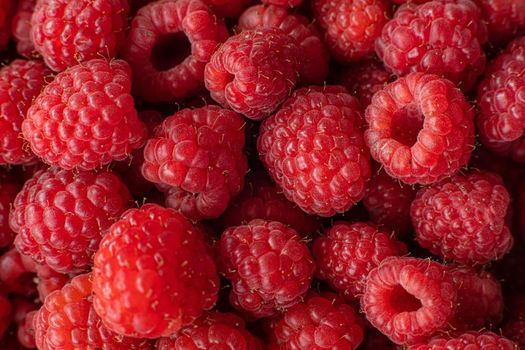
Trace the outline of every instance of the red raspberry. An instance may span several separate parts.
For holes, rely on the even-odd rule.
[[[35,341],[38,349],[85,349],[146,350],[151,348],[148,342],[143,339],[126,338],[112,332],[104,326],[94,309],[92,302],[92,274],[84,274],[74,278],[60,290],[54,292],[47,297],[43,305],[34,317]]]
[[[133,88],[136,95],[153,102],[166,101],[188,97],[200,90],[203,84],[204,68],[219,44],[228,38],[227,30],[223,22],[212,13],[205,2],[198,0],[162,0],[150,3],[139,10],[132,22],[125,49],[122,56],[131,65],[134,75]]]
[[[521,294],[508,299],[506,305],[506,309],[509,311],[505,322],[502,326],[502,334],[512,340],[516,342],[521,347],[525,347],[525,294]],[[518,275],[520,276],[516,278],[522,278],[522,275]]]
[[[474,144],[473,108],[469,105],[464,96],[450,81],[434,75],[418,73],[412,73],[386,86],[383,90],[376,93],[366,111],[366,119],[369,125],[365,133],[365,140],[370,149],[372,157],[381,164],[389,175],[406,183],[430,184],[453,174],[468,163]]]
[[[67,70],[58,74],[53,82],[47,85],[28,110],[27,117],[22,124],[23,135],[29,142],[34,153],[48,163],[66,169],[91,170],[109,163],[113,160],[122,160],[128,157],[132,150],[140,147],[144,143],[146,135],[145,127],[138,117],[130,91],[131,85],[131,74],[128,64],[120,59],[109,62],[103,59],[95,59],[67,69]]]
[[[232,289],[230,293],[230,300],[236,308],[252,317],[257,318],[275,315],[277,310],[287,308],[299,302],[310,286],[315,267],[313,260],[307,247],[295,230],[279,222],[256,219],[245,225],[228,228],[222,235],[218,244],[218,255],[222,274],[232,282]]]
[[[26,182],[22,190],[16,197],[10,219],[11,228],[18,233],[14,244],[22,254],[30,256],[39,264],[45,263],[55,270],[64,273],[85,271],[90,267],[93,255],[97,250],[103,233],[120,215],[130,204],[130,194],[120,179],[110,172],[102,171],[98,173],[84,172],[75,173],[57,168],[39,172],[30,180]]]
[[[510,39],[514,38],[517,34],[525,29],[525,1],[521,0],[510,1],[506,0],[475,0],[482,13],[488,29],[489,41],[493,44],[497,44],[506,42]]]
[[[214,311],[205,314],[191,325],[180,330],[177,335],[171,338],[162,338],[157,341],[156,346],[156,350],[204,350],[213,349],[236,350],[263,350],[262,342],[245,330],[245,325],[244,321],[233,313],[221,313]]]
[[[244,9],[250,5],[251,0],[203,0],[210,5],[214,13],[220,16],[236,18]]]
[[[303,84],[323,84],[328,73],[329,65],[329,56],[320,36],[315,27],[307,18],[298,14],[291,13],[284,7],[270,5],[266,6],[262,5],[255,5],[246,10],[240,17],[238,21],[239,28],[243,30],[252,30],[258,28],[278,28],[288,35],[296,40],[302,51],[301,57],[302,63],[299,68],[300,79]]]
[[[31,311],[25,316],[24,322],[18,325],[17,336],[18,340],[23,347],[31,349],[36,348],[35,337],[35,333],[33,321],[34,321],[34,317],[38,311]]]
[[[36,0],[19,0],[16,11],[11,23],[11,28],[13,36],[16,42],[16,50],[21,55],[29,58],[37,55],[34,45],[32,37],[31,19],[36,2]]]
[[[11,174],[0,170],[0,248],[10,246],[13,241],[15,234],[9,226],[9,214],[11,207],[20,188],[20,187]]]
[[[444,337],[440,336],[433,339],[427,344],[410,347],[410,350],[486,350],[490,349],[499,350],[518,350],[519,348],[517,344],[506,338],[491,332],[475,332],[471,331],[463,334],[456,338]]]
[[[420,5],[416,5],[410,2],[398,9],[391,20],[384,27],[381,35],[376,42],[376,52],[387,68],[399,76],[405,75],[411,72],[421,72],[443,76],[459,86],[463,91],[468,91],[475,82],[477,77],[484,72],[486,58],[481,46],[487,41],[487,32],[485,23],[481,21],[481,10],[471,0],[433,0]]]
[[[371,324],[398,344],[411,344],[423,341],[438,331],[445,329],[453,316],[455,311],[457,295],[452,276],[446,267],[436,262],[426,259],[391,257],[386,259],[376,268],[370,272],[361,301],[362,308]]]
[[[43,302],[47,296],[54,291],[62,288],[66,283],[70,281],[70,276],[66,274],[59,273],[52,269],[46,264],[39,265],[34,262],[32,258],[21,254],[22,262],[27,271],[36,273],[37,280],[33,279],[36,284],[37,289],[40,302]]]
[[[411,215],[416,234],[416,239],[421,246],[442,257],[446,260],[453,260],[462,264],[484,264],[493,260],[497,260],[510,251],[513,244],[513,238],[505,222],[510,199],[508,193],[501,180],[496,174],[472,172],[465,175],[459,175],[443,181],[433,186],[421,189],[412,204],[411,209]]]
[[[171,209],[167,209],[153,204],[147,204],[139,209],[130,209],[108,230],[95,257],[93,286],[94,294],[94,307],[106,326],[119,334],[143,338],[154,338],[171,335],[200,316],[204,310],[212,308],[217,300],[219,281],[209,247],[205,244],[203,232],[180,214]]]
[[[317,271],[316,276],[322,280],[327,280],[333,288],[343,293],[349,297],[359,297],[363,292],[368,274],[372,269],[380,265],[381,261],[390,256],[400,256],[407,252],[406,246],[394,238],[388,233],[366,223],[358,222],[352,224],[345,222],[338,222],[328,229],[325,235],[316,239],[313,245],[313,255],[316,261]]]
[[[0,51],[6,50],[8,42],[11,36],[11,30],[10,26],[11,22],[11,18],[16,6],[16,2],[12,0],[0,0]]]
[[[243,152],[245,138],[244,131],[244,122],[241,116],[232,111],[211,105],[202,108],[182,110],[167,118],[157,130],[155,136],[147,142],[144,152],[143,176],[152,182],[173,187],[167,190],[166,205],[180,211],[187,217],[193,220],[219,217],[226,208],[231,198],[241,191],[244,183],[244,176],[248,169],[246,157]]]
[[[21,256],[15,248],[12,248],[0,257],[0,281],[4,286],[4,288],[7,292],[30,297],[35,294],[35,287],[33,282],[34,274],[29,271],[24,264]]]
[[[47,65],[53,70],[59,72],[64,70],[81,62],[85,62],[95,58],[104,57],[108,59],[114,58],[125,42],[125,30],[127,26],[127,19],[129,12],[128,0],[76,0],[72,2],[68,0],[37,0],[31,20],[32,37],[35,48],[42,56]]]
[[[206,66],[204,76],[206,86],[215,101],[240,113],[253,120],[262,120],[275,111],[278,107],[290,94],[298,79],[298,71],[300,67],[301,50],[297,40],[278,28],[258,28],[253,30],[245,31],[231,37],[214,53],[210,61]]]
[[[365,184],[369,179],[371,173],[369,155],[362,137],[362,122],[361,111],[356,99],[347,93],[345,89],[339,86],[305,88],[295,91],[279,111],[261,124],[257,147],[261,158],[278,186],[282,188],[286,197],[297,204],[308,213],[323,216],[330,216],[347,211],[364,196]]]
[[[516,161],[525,162],[525,139],[524,135],[525,121],[525,76],[523,72],[525,68],[525,36],[515,40],[490,63],[485,74],[485,78],[479,83],[477,94],[480,112],[477,119],[478,126],[482,143],[496,153],[509,156]]]
[[[29,147],[26,141],[20,137],[22,124],[27,112],[33,101],[38,95],[45,84],[46,77],[50,75],[51,71],[46,68],[44,64],[38,61],[28,61],[20,59],[16,59],[6,66],[0,69],[0,111],[0,129],[2,132],[0,135],[0,164],[21,164],[30,163],[35,160],[33,153],[28,150]]]
[[[336,349],[355,350],[363,339],[363,322],[351,305],[346,304],[335,298],[312,294],[305,301],[295,305],[283,313],[274,323],[270,338],[273,344],[278,345],[278,349],[311,350]]]
[[[265,4],[282,6],[283,7],[287,7],[291,8],[299,6],[303,1],[304,0],[263,0],[261,1]]]

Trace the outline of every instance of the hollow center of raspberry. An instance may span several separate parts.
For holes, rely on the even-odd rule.
[[[411,104],[394,112],[392,119],[391,137],[402,144],[410,147],[417,142],[417,137],[423,126],[424,117],[415,104]]]
[[[171,33],[159,36],[151,52],[150,61],[154,68],[158,71],[166,71],[182,63],[191,53],[191,44],[186,36],[183,32],[179,32],[175,33]]]
[[[412,312],[421,309],[422,305],[419,299],[418,299],[408,292],[401,286],[397,285],[398,286],[394,287],[390,294],[390,301],[389,303],[396,313],[405,312]]]

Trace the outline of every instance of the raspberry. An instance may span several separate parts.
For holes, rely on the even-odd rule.
[[[459,175],[443,181],[433,186],[421,189],[412,204],[411,209],[411,215],[416,234],[416,239],[421,246],[442,257],[446,260],[451,260],[464,264],[484,264],[493,260],[497,260],[510,251],[513,244],[513,238],[505,222],[509,201],[509,195],[500,178],[496,174],[471,172],[464,175]]]
[[[380,265],[381,261],[390,256],[399,256],[406,253],[406,246],[387,233],[369,224],[360,222],[353,223],[337,222],[323,236],[316,239],[313,245],[313,255],[316,261],[317,271],[316,276],[322,280],[327,280],[333,288],[350,297],[357,297],[362,294],[368,274],[372,269]]]
[[[475,0],[483,15],[488,29],[489,41],[493,44],[503,43],[515,37],[520,32],[525,31],[525,1],[521,0],[512,1],[502,0]]]
[[[347,93],[345,89],[339,86],[305,88],[295,91],[279,111],[261,124],[257,147],[260,157],[278,186],[282,188],[285,196],[308,213],[323,216],[330,216],[347,211],[364,196],[365,184],[369,179],[371,171],[369,156],[362,137],[362,120],[361,113],[357,100]]]
[[[203,0],[210,5],[214,13],[220,16],[236,18],[245,8],[249,6],[251,0]]]
[[[157,130],[155,136],[147,142],[144,153],[143,175],[148,181],[173,187],[167,191],[166,205],[180,211],[187,217],[193,220],[218,217],[226,209],[231,198],[241,191],[244,183],[244,176],[248,169],[246,157],[243,152],[245,138],[244,131],[244,122],[241,116],[232,111],[215,106],[207,106],[202,108],[182,110],[167,118]]]
[[[509,313],[505,322],[502,326],[502,334],[512,340],[516,342],[521,347],[525,347],[525,294],[521,294],[512,297],[507,300],[506,306],[509,311]]]
[[[141,147],[145,140],[146,132],[144,126],[137,116],[133,99],[129,92],[131,87],[131,74],[128,64],[120,59],[109,62],[103,59],[94,59],[68,69],[58,74],[53,82],[47,85],[28,110],[27,117],[22,124],[23,135],[29,142],[34,153],[48,163],[66,169],[91,170],[109,163],[113,160],[122,160],[128,157],[132,150]]]
[[[469,105],[464,96],[450,81],[430,74],[412,73],[389,84],[382,90],[376,93],[366,111],[366,117],[368,128],[365,133],[365,139],[373,158],[381,164],[389,175],[408,184],[431,184],[455,173],[468,163],[474,143],[473,107]]]
[[[375,327],[397,344],[411,344],[421,342],[435,333],[447,327],[447,322],[454,316],[457,296],[455,286],[451,275],[446,267],[436,262],[426,259],[398,257],[391,257],[386,259],[377,267],[370,272],[361,301],[362,308],[368,320]]]
[[[154,338],[171,335],[200,316],[204,310],[212,308],[217,300],[219,281],[209,247],[205,244],[203,232],[180,214],[171,209],[167,209],[153,204],[146,204],[141,209],[129,209],[107,232],[94,259],[95,263],[93,273],[94,308],[106,326],[119,334],[143,338]]]
[[[252,30],[258,28],[278,28],[298,42],[302,53],[302,62],[299,68],[300,79],[303,84],[323,84],[328,73],[329,65],[329,58],[328,53],[314,25],[305,17],[294,13],[290,13],[286,8],[271,5],[267,6],[261,5],[255,5],[246,10],[239,18],[238,23],[239,28],[243,30]]]
[[[0,0],[0,51],[6,50],[11,34],[11,30],[10,26],[12,14],[15,9],[16,2],[12,0]]]
[[[509,350],[519,350],[518,346],[510,340],[506,338],[491,332],[472,332],[472,331],[463,334],[456,338],[442,337],[437,337],[433,339],[427,344],[410,347],[410,350],[447,350],[451,349],[458,350],[482,350],[486,349]]]
[[[21,55],[29,58],[37,55],[32,38],[31,31],[32,33],[31,19],[36,2],[36,0],[19,0],[16,11],[11,23],[11,28],[13,36],[16,42],[16,50]]]
[[[20,137],[22,122],[34,98],[38,95],[45,84],[46,77],[52,72],[44,66],[44,64],[38,61],[29,61],[17,59],[1,69],[0,70],[0,108],[2,112],[0,115],[0,129],[2,132],[0,135],[0,164],[22,164],[34,162],[34,155],[27,149],[29,148],[26,141]]]
[[[280,316],[274,323],[271,335],[272,343],[278,345],[280,349],[314,350],[333,349],[346,349],[351,350],[356,349],[363,339],[363,322],[352,306],[344,303],[337,299],[313,294],[304,301],[291,307]]]
[[[227,30],[223,22],[212,13],[205,2],[198,0],[162,0],[150,3],[139,10],[132,22],[126,45],[122,56],[131,65],[134,75],[133,88],[136,95],[153,102],[166,101],[188,97],[202,89],[205,66],[220,43],[227,39],[228,35]]]
[[[521,37],[515,40],[488,65],[485,77],[478,86],[477,96],[480,111],[477,120],[481,140],[486,147],[499,154],[509,156],[516,161],[525,162],[525,140],[524,136],[525,120],[525,76],[523,72],[525,68],[525,37]]]
[[[36,315],[37,311],[31,311],[26,315],[23,323],[18,325],[18,329],[17,334],[18,340],[23,347],[33,349],[31,348],[36,348],[35,337],[35,332],[33,323],[35,314]]]
[[[93,254],[97,251],[103,232],[129,207],[131,198],[127,189],[120,179],[110,172],[102,171],[98,173],[84,172],[75,173],[55,168],[39,172],[30,180],[26,182],[22,190],[16,197],[10,219],[11,228],[18,234],[15,240],[16,247],[22,254],[30,256],[39,264],[45,263],[55,270],[64,273],[85,271],[90,267]]]
[[[238,309],[249,314],[253,319],[275,315],[277,310],[283,309],[298,303],[309,287],[315,267],[313,260],[307,247],[296,231],[279,222],[256,219],[251,221],[246,225],[232,227],[223,232],[218,244],[218,256],[220,269],[223,275],[232,282],[232,289],[230,293],[230,299],[233,305]]]
[[[399,76],[405,75],[411,72],[421,72],[443,76],[459,86],[464,91],[468,91],[475,82],[477,77],[484,72],[486,60],[482,47],[487,39],[487,32],[485,24],[481,19],[481,11],[471,0],[435,0],[418,5],[409,2],[398,9],[391,20],[384,27],[381,35],[376,42],[376,52],[387,68]]]
[[[157,341],[156,350],[206,350],[210,349],[239,350],[263,350],[262,343],[255,337],[245,330],[245,326],[244,321],[233,313],[221,313],[214,311],[206,314],[202,316],[191,325],[180,330],[176,336],[172,338],[162,338]]]
[[[323,32],[326,43],[334,58],[342,62],[348,62],[361,59],[372,54],[374,50],[374,42],[381,34],[382,29],[389,19],[390,5],[387,0],[355,0],[351,1],[341,0],[314,0],[312,3],[315,18]]]
[[[34,294],[35,290],[33,280],[34,276],[31,272],[27,270],[23,263],[23,260],[21,256],[15,248],[11,248],[0,257],[0,281],[4,286],[4,288],[7,292],[30,297]]]
[[[15,234],[9,226],[9,213],[12,205],[19,190],[19,185],[15,181],[11,174],[0,170],[0,248],[9,246],[13,241]]]
[[[248,118],[260,121],[275,111],[278,107],[291,93],[298,79],[298,71],[300,67],[301,50],[296,40],[280,29],[274,28],[257,28],[253,30],[244,31],[231,37],[215,52],[206,66],[204,76],[205,84],[213,99],[224,106],[244,115]]]
[[[303,1],[304,0],[263,0],[261,1],[265,4],[282,6],[283,7],[287,7],[291,8],[299,6]]]
[[[88,349],[145,350],[150,349],[149,343],[143,339],[126,338],[112,332],[104,326],[99,317],[95,312],[92,302],[92,274],[84,274],[74,278],[60,290],[54,292],[47,297],[43,305],[34,317],[35,341],[38,349]]]
[[[125,30],[127,26],[127,19],[129,12],[128,0],[76,0],[72,2],[68,0],[37,0],[31,20],[32,37],[35,49],[41,54],[48,67],[57,72],[62,71],[81,62],[85,62],[95,58],[104,57],[108,59],[114,58],[125,42]]]

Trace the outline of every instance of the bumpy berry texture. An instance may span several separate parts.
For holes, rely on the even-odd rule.
[[[261,1],[265,4],[276,5],[283,7],[290,7],[290,8],[298,6],[304,1],[302,0],[263,0]]]
[[[243,118],[235,112],[215,106],[207,106],[202,108],[182,110],[169,117],[158,127],[154,137],[147,142],[144,151],[143,175],[148,181],[172,187],[166,193],[166,204],[182,213],[187,217],[194,220],[206,218],[215,218],[222,214],[227,207],[231,198],[243,190],[244,176],[248,169],[246,157],[243,153],[245,139]]]
[[[278,107],[291,93],[298,79],[298,72],[300,68],[302,51],[297,40],[278,28],[255,28],[257,29],[244,31],[231,37],[215,52],[206,66],[204,76],[206,87],[209,91],[212,98],[222,105],[244,115],[248,118],[255,120],[262,120],[275,111]]]
[[[488,30],[489,42],[494,45],[504,43],[510,39],[514,38],[519,33],[525,31],[525,1],[521,0],[512,1],[502,0],[474,0],[481,9]]]
[[[266,317],[275,315],[278,310],[284,309],[298,303],[310,286],[315,267],[313,260],[307,247],[296,231],[279,222],[256,219],[251,221],[246,225],[232,227],[223,232],[218,245],[218,255],[220,271],[232,284],[232,289],[230,293],[230,300],[234,307],[254,318]]]
[[[20,59],[16,59],[0,70],[0,130],[2,130],[0,137],[0,164],[26,164],[35,161],[34,154],[30,151],[29,146],[25,140],[20,136],[21,133],[22,123],[33,100],[38,95],[48,79],[51,72],[44,64],[38,61],[28,61]]]
[[[458,350],[482,350],[486,349],[503,350],[518,350],[519,348],[517,344],[502,336],[491,332],[475,332],[471,331],[454,338],[440,336],[433,339],[427,344],[413,346],[408,349],[413,350],[447,350],[451,349]]]
[[[58,272],[64,273],[85,271],[90,267],[93,255],[97,250],[104,231],[129,207],[131,198],[127,189],[120,179],[110,172],[102,171],[98,173],[86,172],[73,172],[54,168],[39,172],[31,179],[27,181],[15,200],[10,219],[11,228],[16,232],[15,245],[22,254],[30,256],[39,264],[45,263]]]
[[[130,91],[131,87],[131,72],[128,64],[121,60],[113,60],[109,62],[103,59],[93,59],[59,73],[53,81],[47,85],[29,108],[26,119],[22,122],[22,131],[25,138],[29,141],[32,151],[50,165],[55,165],[65,169],[91,170],[107,164],[114,160],[125,160],[133,150],[142,146],[146,137],[146,129],[138,117]]]
[[[31,349],[36,348],[35,335],[34,324],[33,326],[34,321],[34,317],[38,311],[30,311],[26,316],[23,322],[18,325],[17,336],[18,340],[23,347]]]
[[[504,255],[509,252],[513,244],[513,238],[505,222],[510,199],[500,177],[491,173],[471,172],[464,175],[460,175],[444,180],[436,185],[419,190],[416,197],[411,206],[411,217],[415,229],[417,242],[425,248],[449,261],[454,261],[464,264],[483,264],[499,259]]]
[[[185,217],[171,209],[167,209],[153,204],[147,204],[139,209],[130,209],[108,230],[94,259],[93,285],[95,310],[108,328],[122,335],[144,338],[155,338],[171,335],[200,316],[204,310],[212,308],[215,304],[219,288],[219,280],[210,249],[204,240],[204,233],[197,227],[192,225]]]
[[[93,308],[92,299],[92,274],[84,274],[73,278],[70,282],[61,289],[50,294],[40,309],[34,317],[35,341],[38,349],[87,349],[120,350],[146,350],[151,348],[145,339],[137,339],[127,338],[112,332],[106,328]]]
[[[276,349],[316,350],[333,349],[345,349],[352,350],[357,348],[363,339],[363,320],[359,317],[354,308],[331,295],[317,295],[312,293],[305,301],[295,305],[286,311],[274,322],[270,337],[272,345],[277,345]]]
[[[386,257],[404,255],[407,251],[405,245],[394,238],[391,234],[369,224],[360,222],[353,223],[337,222],[323,236],[316,239],[313,245],[313,255],[316,261],[317,270],[316,274],[319,279],[328,281],[332,287],[349,297],[359,297],[363,292],[369,272],[380,264]]]
[[[12,248],[0,256],[0,281],[1,283],[0,287],[9,293],[16,294],[21,296],[32,297],[35,295],[35,287],[33,282],[34,276],[33,271],[28,270],[24,263],[23,258],[15,248]]]
[[[14,11],[16,7],[16,2],[12,0],[0,0],[0,51],[6,49],[9,40],[11,36],[11,18]]]
[[[342,62],[349,62],[370,55],[374,52],[374,42],[381,34],[382,29],[389,19],[390,5],[387,0],[355,0],[351,1],[341,0],[313,0],[312,7],[314,12],[315,18],[323,32],[325,41],[334,58]]]
[[[110,59],[114,58],[124,43],[129,11],[128,0],[76,0],[72,2],[68,0],[37,0],[31,20],[32,37],[35,48],[42,56],[48,67],[55,71],[59,72],[77,64],[96,58],[103,57]]]
[[[361,307],[370,323],[397,344],[412,344],[424,341],[435,333],[446,328],[450,319],[454,316],[457,298],[456,287],[449,271],[445,266],[427,259],[390,257],[386,259],[376,268],[370,272],[361,302]]]
[[[9,226],[9,215],[11,207],[20,188],[20,187],[11,174],[0,170],[0,248],[9,246],[13,241],[15,234]]]
[[[250,5],[251,0],[203,0],[208,4],[209,4],[214,13],[220,16],[229,17],[236,17],[246,8]]]
[[[347,93],[343,87],[337,86],[305,88],[295,91],[278,112],[263,122],[260,128],[257,147],[261,159],[278,186],[282,188],[285,196],[308,213],[323,216],[330,216],[347,211],[364,196],[365,184],[371,176],[369,153],[364,144],[362,133],[363,124],[360,107],[356,99]]]
[[[38,55],[35,49],[32,38],[31,19],[36,2],[36,0],[19,0],[11,25],[11,29],[16,43],[16,50],[21,55],[29,58]]]
[[[472,0],[433,0],[420,5],[416,5],[410,2],[400,7],[395,13],[393,18],[384,27],[381,35],[376,42],[376,52],[387,68],[399,76],[405,75],[411,72],[421,72],[443,76],[459,86],[462,90],[467,91],[472,87],[479,75],[483,73],[486,61],[482,46],[487,41],[487,29],[481,18],[481,11]]]
[[[313,24],[305,17],[294,13],[290,13],[285,7],[270,5],[266,6],[262,5],[255,5],[246,10],[239,18],[238,23],[238,27],[242,30],[251,30],[257,28],[278,28],[288,35],[296,40],[299,45],[302,52],[301,57],[302,61],[299,68],[300,79],[303,84],[323,84],[328,72],[329,56],[320,36]]]
[[[214,311],[205,314],[191,325],[180,330],[177,335],[171,338],[162,338],[157,341],[156,346],[156,350],[206,350],[210,349],[239,350],[263,350],[262,342],[245,330],[245,325],[244,321],[233,313],[221,313]]]
[[[508,314],[504,323],[502,326],[502,334],[510,339],[514,341],[521,347],[525,347],[525,295],[519,294],[520,295],[515,295],[510,298],[507,298],[506,303],[506,307]]]
[[[207,4],[200,0],[164,0],[152,2],[140,9],[132,22],[124,51],[122,56],[132,67],[134,79],[133,84],[133,90],[136,95],[153,102],[166,101],[188,97],[194,94],[203,87],[204,68],[216,49],[229,36],[224,23],[210,11]]]
[[[480,138],[484,145],[498,154],[508,156],[516,161],[525,162],[525,139],[524,135],[525,121],[525,76],[523,72],[525,68],[525,37],[520,37],[514,41],[490,63],[485,74],[485,78],[481,81],[478,87],[477,96],[480,111],[477,118],[477,122],[480,134]]]
[[[365,139],[373,158],[381,164],[389,175],[408,184],[430,184],[452,175],[468,163],[474,144],[474,132],[473,107],[469,105],[464,96],[450,81],[431,74],[412,73],[391,83],[375,94],[370,105],[366,109],[366,117],[368,128],[365,133]]]

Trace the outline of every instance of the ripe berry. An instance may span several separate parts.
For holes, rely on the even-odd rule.
[[[370,164],[369,155],[362,137],[362,120],[361,111],[356,99],[347,93],[345,89],[339,86],[305,88],[295,91],[278,112],[270,117],[261,124],[257,146],[260,157],[270,174],[289,200],[294,202],[308,213],[323,216],[330,216],[347,211],[364,196],[365,184],[370,178]]]
[[[474,134],[473,111],[462,93],[449,81],[434,75],[418,73],[411,73],[405,77],[400,78],[376,93],[366,111],[366,117],[368,128],[365,133],[365,139],[373,158],[381,164],[389,175],[408,184],[430,184],[453,174],[468,163],[474,144]]]
[[[288,7],[292,8],[300,5],[303,1],[304,0],[262,0],[263,4],[276,5],[283,7]]]
[[[16,42],[16,49],[19,54],[25,57],[30,58],[38,55],[35,49],[32,37],[31,18],[36,4],[36,0],[19,0],[16,10],[11,23],[12,34]]]
[[[213,307],[217,299],[219,284],[216,268],[202,231],[177,212],[152,204],[147,204],[138,209],[131,209],[124,213],[120,219],[108,229],[94,258],[93,280],[94,308],[108,328],[122,335],[143,338],[155,338],[171,335],[200,316],[203,311]]]
[[[130,91],[131,87],[131,74],[128,64],[121,60],[113,60],[109,62],[103,59],[93,59],[59,73],[51,84],[47,85],[29,108],[26,119],[21,123],[24,136],[29,142],[34,153],[47,163],[66,169],[91,170],[107,164],[114,160],[122,160],[128,157],[132,150],[142,146],[146,136],[146,130],[143,124],[138,118]]]
[[[10,246],[13,241],[15,234],[9,226],[9,214],[11,207],[20,188],[12,174],[0,170],[0,248]]]
[[[23,347],[27,348],[36,348],[35,336],[34,321],[34,317],[38,311],[34,310],[35,311],[28,312],[25,317],[23,322],[18,325],[17,336],[18,340]]]
[[[525,30],[525,1],[521,0],[514,1],[502,0],[475,0],[481,11],[488,30],[489,42],[495,45],[506,42]]]
[[[518,350],[519,348],[517,344],[506,338],[494,333],[485,331],[486,332],[476,332],[472,331],[463,334],[457,337],[453,337],[439,336],[433,339],[427,344],[411,346],[409,350],[447,350],[451,349],[458,350],[483,350],[487,349],[502,350]]]
[[[0,288],[3,288],[7,292],[29,297],[33,297],[36,291],[33,281],[34,277],[33,271],[29,271],[26,267],[20,254],[15,248],[12,248],[0,256],[0,281],[1,283]]]

